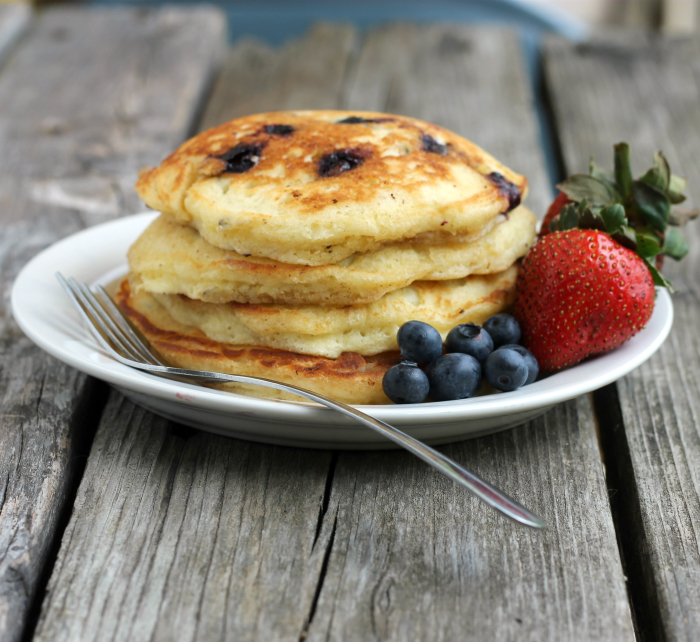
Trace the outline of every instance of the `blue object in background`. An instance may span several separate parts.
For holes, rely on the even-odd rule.
[[[572,40],[583,39],[588,31],[585,24],[561,9],[529,4],[523,0],[299,0],[295,1],[271,0],[215,0],[209,4],[220,7],[228,16],[230,39],[234,41],[244,35],[257,37],[276,47],[291,38],[301,36],[315,21],[349,22],[361,29],[392,21],[495,23],[511,26],[525,34],[538,35],[546,31],[556,32]],[[92,5],[113,5],[158,6],[166,3],[158,0],[92,0]],[[185,0],[169,0],[167,4],[193,4]]]

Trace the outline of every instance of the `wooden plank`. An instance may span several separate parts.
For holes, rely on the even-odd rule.
[[[140,411],[113,395],[97,435],[50,585],[35,640],[93,639],[176,640],[424,639],[429,640],[633,640],[632,626],[597,444],[590,401],[587,397],[562,405],[535,422],[502,434],[444,448],[449,454],[510,492],[547,519],[551,527],[541,533],[515,526],[403,452],[337,454],[249,444],[181,430]],[[327,33],[325,54],[337,71],[319,76],[315,71],[319,31],[276,52],[248,42],[235,48],[204,118],[207,126],[252,111],[308,106],[384,109],[387,101],[371,98],[365,80],[378,72],[377,87],[397,77],[394,59],[374,55],[397,47],[409,56],[413,46],[432,58],[442,43],[443,54],[435,61],[444,78],[458,78],[464,65],[490,65],[489,83],[483,91],[504,91],[488,108],[511,100],[529,110],[526,98],[501,88],[519,59],[514,36],[507,33],[447,29],[441,31],[398,28],[376,31],[364,42],[354,67],[353,35],[342,28]],[[434,113],[433,99],[418,81],[392,99],[397,110],[425,119]],[[534,132],[534,116],[512,115],[501,131],[505,139],[529,121],[525,131]],[[444,124],[463,128],[478,116],[445,107],[454,119]],[[544,165],[534,160],[528,173],[544,185]],[[480,49],[481,38],[499,40],[500,46]],[[306,51],[293,65],[290,51]],[[444,92],[440,100],[452,100],[460,92]],[[475,43],[471,48],[458,45],[464,37]],[[420,74],[438,73],[426,63]],[[485,109],[479,118],[495,117]]]
[[[661,28],[665,33],[674,34],[691,34],[696,31],[700,17],[699,4],[697,0],[663,0],[661,10]]]
[[[546,534],[525,530],[500,517],[407,454],[393,452],[342,454],[334,473],[331,453],[269,447],[184,431],[133,406],[114,393],[103,418],[48,593],[35,640],[106,639],[157,640],[360,639],[443,639],[594,640],[633,639],[621,575],[608,565],[611,530],[589,402],[584,398],[559,407],[541,420],[497,436],[449,447],[450,454],[485,476],[501,470],[499,484],[549,519],[550,529]]]
[[[104,399],[104,387],[40,353],[28,340],[4,336],[0,345],[0,531],[0,638],[7,641],[21,640],[28,619],[35,616],[35,597],[47,580],[47,566],[55,554],[56,538],[65,524],[64,510],[69,506],[87,454],[94,429],[95,415]]]
[[[279,51],[253,39],[245,39],[235,44],[218,78],[200,125],[201,130],[250,114],[266,111],[300,109],[341,109],[342,92],[349,58],[357,42],[357,34],[351,27],[321,24],[312,28],[304,38],[292,41]]]
[[[20,640],[33,616],[33,600],[42,592],[75,491],[107,389],[43,354],[20,333],[9,312],[10,284],[26,261],[49,244],[85,225],[142,209],[130,188],[142,163],[156,162],[190,131],[192,114],[197,110],[225,41],[223,16],[212,10],[147,13],[130,10],[92,12],[60,9],[44,12],[0,74],[0,225],[0,391],[0,640]]]
[[[670,339],[649,362],[618,382],[619,398],[614,389],[600,393],[600,428],[611,444],[606,453],[612,467],[620,518],[618,524],[639,623],[644,639],[697,640],[700,636],[700,457],[698,374],[700,370],[700,342],[698,288],[700,230],[696,221],[684,231],[692,249],[682,263],[667,262],[664,270],[679,291],[673,297],[676,318]],[[692,204],[700,205],[700,167],[697,151],[700,140],[700,41],[696,38],[674,41],[621,34],[577,47],[553,40],[546,48],[546,72],[567,171],[585,171],[589,155],[612,167],[612,143],[627,139],[632,146],[635,174],[650,166],[652,153],[662,148],[675,172],[687,176]]]
[[[540,533],[514,525],[406,454],[342,454],[335,475],[328,513],[338,513],[334,543],[315,615],[306,640],[384,639],[389,640],[634,640],[632,626],[611,523],[589,400],[584,397],[556,407],[542,418],[501,434],[446,447],[443,451],[519,499],[548,521],[548,529]]]
[[[11,52],[13,46],[22,33],[28,28],[32,15],[31,5],[23,3],[20,4],[0,5],[0,66],[4,61],[5,57]]]
[[[140,409],[113,393],[96,437],[71,519],[49,589],[35,640],[140,640],[297,639],[311,605],[331,529],[318,530],[331,454],[265,446],[184,430]]]

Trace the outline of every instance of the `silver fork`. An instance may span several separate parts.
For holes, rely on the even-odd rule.
[[[93,291],[85,284],[80,284],[74,278],[66,279],[59,273],[55,273],[57,278],[77,309],[98,343],[109,355],[122,364],[157,375],[200,384],[210,382],[231,382],[253,384],[286,391],[316,402],[352,418],[379,433],[418,457],[467,489],[488,505],[521,524],[535,528],[544,528],[545,522],[517,502],[473,473],[468,471],[446,456],[386,423],[370,416],[353,407],[300,387],[263,378],[203,371],[197,371],[171,367],[133,330],[129,322],[102,287],[96,286]]]

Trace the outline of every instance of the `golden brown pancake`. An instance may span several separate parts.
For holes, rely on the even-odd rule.
[[[406,241],[385,245],[373,252],[352,255],[338,265],[306,266],[279,263],[270,259],[244,256],[231,250],[223,250],[208,243],[192,228],[164,215],[155,220],[129,250],[130,269],[140,277],[140,287],[157,294],[183,294],[190,298],[211,303],[239,302],[243,303],[341,306],[371,302],[391,291],[401,288],[417,280],[444,280],[461,278],[474,274],[489,274],[501,272],[526,253],[534,240],[536,216],[521,205],[506,216],[483,236],[471,242],[413,243]]]
[[[389,242],[433,234],[473,235],[499,215],[515,208],[526,194],[527,181],[468,140],[437,126],[411,118],[370,112],[298,111],[266,113],[240,118],[204,132],[186,142],[158,167],[142,171],[136,190],[147,205],[195,227],[206,241],[217,247],[285,263],[311,265],[337,264],[357,252],[369,252]]]
[[[508,308],[514,300],[517,268],[512,265],[508,270],[494,275],[474,276],[445,281],[417,281],[404,288],[391,292],[372,303],[341,307],[241,304],[236,303],[220,304],[206,303],[179,295],[150,295],[177,321],[191,327],[196,327],[212,340],[232,344],[254,345],[334,358],[345,352],[356,352],[365,356],[398,349],[396,336],[400,326],[408,320],[422,321],[435,327],[444,338],[454,326],[464,323],[483,324],[487,318]]]
[[[390,403],[382,389],[382,379],[385,372],[399,360],[399,352],[390,352],[365,358],[355,353],[345,353],[334,359],[248,345],[230,345],[209,339],[200,330],[177,322],[146,292],[131,295],[128,280],[124,280],[116,296],[117,303],[141,332],[169,363],[177,367],[267,378],[300,386],[351,404],[379,404]],[[241,384],[223,384],[215,387],[247,395],[299,401],[300,397],[273,389]]]

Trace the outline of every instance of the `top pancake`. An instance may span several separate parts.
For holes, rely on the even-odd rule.
[[[388,242],[434,234],[475,235],[498,215],[517,206],[527,191],[527,181],[469,141],[438,126],[405,117],[369,112],[299,111],[267,113],[244,117],[206,131],[186,142],[157,168],[142,170],[136,189],[147,205],[194,226],[206,241],[220,248],[294,264],[315,265],[335,264],[357,252],[371,251]]]

